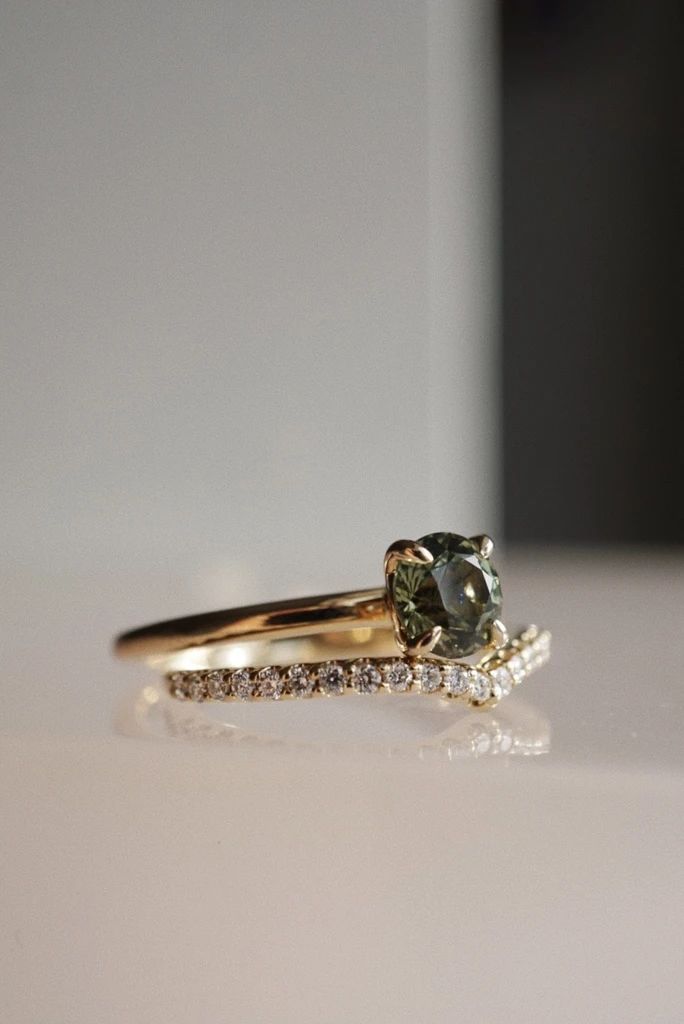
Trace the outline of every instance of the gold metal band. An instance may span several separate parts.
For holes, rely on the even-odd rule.
[[[390,654],[396,652],[391,619],[384,587],[345,593],[310,597],[214,612],[158,623],[123,634],[116,640],[115,651],[119,657],[143,659],[155,663],[188,664],[192,668],[216,667],[225,655],[225,666],[266,663],[263,654],[288,651],[285,661],[324,660],[333,654],[344,657],[341,648],[348,647],[352,655],[363,644],[365,653]],[[240,660],[229,657],[236,647],[240,647]],[[253,653],[258,656],[245,662],[246,653]]]

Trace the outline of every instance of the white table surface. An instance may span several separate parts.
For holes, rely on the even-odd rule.
[[[57,580],[16,575],[3,584],[2,845],[0,959],[0,1018],[14,1024],[284,1022],[479,1022],[680,1022],[684,1016],[681,938],[684,915],[682,856],[684,801],[682,741],[682,672],[677,649],[684,622],[684,558],[666,553],[553,552],[517,551],[502,563],[508,622],[536,621],[554,630],[553,661],[493,712],[474,714],[408,696],[217,709],[215,714],[164,700],[146,669],[113,663],[107,648],[112,632],[150,618],[192,611],[188,587],[173,579],[83,577]]]

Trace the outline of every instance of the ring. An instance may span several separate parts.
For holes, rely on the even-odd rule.
[[[115,643],[115,653],[122,658],[141,658],[163,670],[171,696],[186,700],[271,700],[341,695],[350,691],[362,694],[417,692],[461,700],[477,708],[491,708],[550,657],[551,633],[531,625],[511,638],[501,619],[501,584],[491,559],[494,543],[487,535],[467,537],[444,532],[428,534],[416,541],[399,540],[390,545],[384,558],[385,587],[292,600],[208,613],[151,625],[121,635]],[[478,654],[476,663],[463,660]]]

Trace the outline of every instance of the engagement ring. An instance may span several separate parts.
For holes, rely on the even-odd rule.
[[[501,619],[501,585],[491,559],[494,543],[486,534],[468,538],[452,533],[431,533],[416,541],[398,540],[385,553],[385,588],[297,599],[209,613],[152,625],[122,635],[115,644],[119,657],[142,658],[163,670],[172,696],[185,700],[274,700],[323,696],[335,697],[350,692],[361,694],[417,692],[460,700],[479,708],[490,708],[550,657],[551,633],[531,625],[511,638]]]

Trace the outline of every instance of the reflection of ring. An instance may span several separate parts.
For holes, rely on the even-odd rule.
[[[395,541],[385,554],[385,588],[288,601],[200,615],[146,627],[121,636],[115,647],[121,657],[142,657],[166,671],[171,694],[182,699],[273,699],[341,694],[350,690],[361,693],[417,691],[461,699],[477,707],[492,707],[534,669],[549,659],[551,634],[531,626],[511,640],[500,618],[501,592],[499,578],[490,558],[494,543],[486,536],[467,537],[439,532],[414,541]],[[461,659],[479,652],[483,653],[475,666]]]
[[[493,714],[483,715],[475,712],[460,714],[455,709],[444,718],[430,719],[431,728],[414,739],[377,737],[372,740],[347,740],[270,735],[235,723],[214,718],[200,705],[170,699],[161,687],[149,684],[122,702],[117,717],[118,729],[126,735],[154,737],[231,746],[244,749],[259,748],[329,752],[346,749],[361,750],[396,759],[416,758],[420,760],[443,758],[450,761],[494,756],[502,758],[539,756],[549,752],[552,732],[548,719],[535,708],[522,701],[507,702]]]

